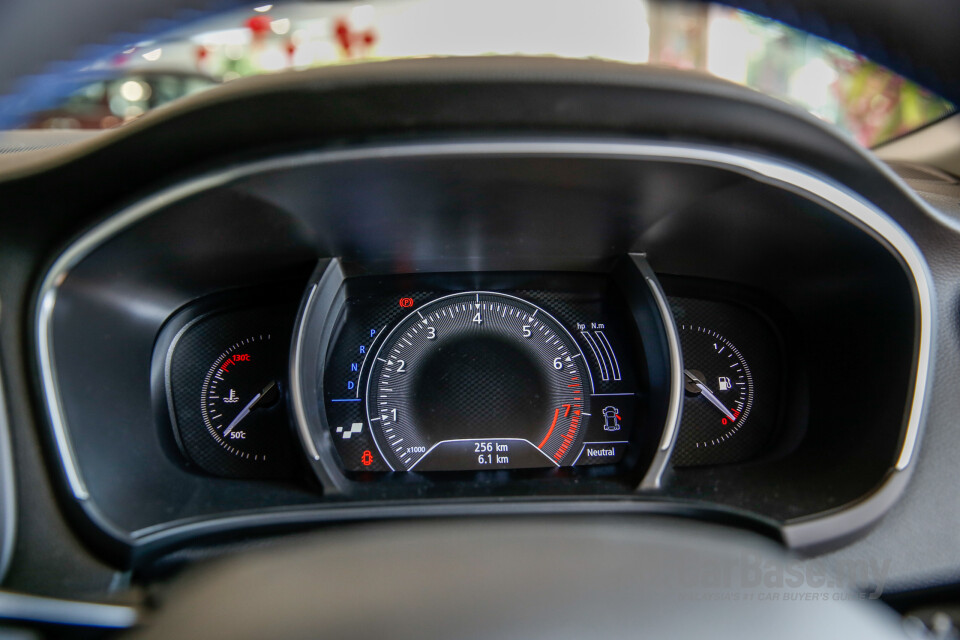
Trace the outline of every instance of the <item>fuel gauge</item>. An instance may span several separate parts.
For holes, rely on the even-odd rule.
[[[750,366],[740,350],[728,339],[716,331],[699,325],[684,324],[679,327],[684,360],[685,399],[680,431],[681,445],[684,450],[700,450],[718,446],[735,438],[749,420],[754,402],[754,381]]]
[[[681,421],[671,463],[676,468],[740,463],[760,457],[776,442],[783,420],[782,407],[785,401],[783,343],[772,322],[760,309],[717,299],[671,296],[671,306],[677,325],[683,361],[684,396]],[[715,289],[693,289],[700,295],[716,295]]]

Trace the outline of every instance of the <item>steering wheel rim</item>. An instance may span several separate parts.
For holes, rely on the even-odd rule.
[[[899,617],[880,603],[869,601],[882,586],[862,595],[847,589],[840,578],[827,578],[817,564],[787,557],[775,543],[758,535],[715,525],[664,518],[556,518],[427,521],[343,527],[200,566],[174,583],[162,597],[163,607],[134,637],[147,639],[189,636],[212,638],[308,637],[399,638],[581,637],[612,638],[641,634],[652,637],[692,637],[783,638],[836,637],[903,638]]]

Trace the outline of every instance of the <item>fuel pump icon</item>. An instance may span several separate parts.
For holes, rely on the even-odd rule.
[[[604,421],[604,431],[619,431],[621,427],[620,422],[621,419],[617,407],[613,406],[608,406],[603,409],[602,413]]]

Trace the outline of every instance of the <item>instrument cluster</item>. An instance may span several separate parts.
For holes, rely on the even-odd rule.
[[[172,438],[185,466],[199,473],[229,478],[293,479],[312,466],[320,483],[347,486],[406,477],[434,482],[517,475],[573,478],[591,468],[601,475],[657,479],[666,463],[675,468],[743,463],[762,456],[777,439],[783,396],[783,352],[778,332],[764,314],[754,307],[685,290],[682,280],[663,293],[658,282],[632,265],[608,274],[520,272],[352,275],[325,263],[302,301],[298,319],[292,302],[248,303],[261,297],[244,291],[226,300],[202,301],[178,313],[162,331],[158,353],[165,359],[164,388]],[[682,394],[677,413],[670,412],[671,338],[682,369]],[[667,447],[657,469],[657,449]],[[671,313],[656,308],[659,297]]]
[[[531,276],[508,277],[525,289],[470,290],[467,277],[445,278],[446,290],[407,278],[376,279],[351,285],[339,315],[324,376],[323,399],[325,416],[338,457],[347,471],[460,471],[614,464],[622,459],[635,423],[634,405],[639,391],[634,373],[634,356],[623,312],[607,294],[603,278],[571,278],[564,291],[530,287]],[[459,283],[467,289],[448,292]]]

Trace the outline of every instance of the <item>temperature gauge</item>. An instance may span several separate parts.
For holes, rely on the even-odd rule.
[[[169,452],[192,469],[223,477],[240,478],[285,478],[295,471],[286,393],[288,376],[289,329],[285,321],[293,313],[287,305],[269,306],[205,313],[206,309],[221,301],[217,299],[188,307],[170,321],[159,336],[157,348],[163,355],[165,371],[162,388],[166,396],[166,407],[173,436]]]
[[[201,414],[208,433],[220,446],[233,455],[255,462],[267,462],[274,452],[279,430],[286,429],[286,419],[281,410],[274,410],[281,396],[279,378],[282,371],[282,363],[278,358],[269,333],[249,337],[234,344],[218,356],[204,378],[200,396]]]

